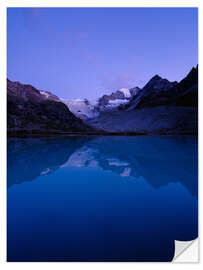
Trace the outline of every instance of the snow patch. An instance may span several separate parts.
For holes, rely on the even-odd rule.
[[[97,100],[93,100],[79,99],[69,100],[61,99],[62,102],[67,105],[70,111],[78,117],[82,116],[82,115],[87,117],[88,118],[93,118],[98,116],[99,114],[99,113],[96,106],[97,106],[98,102]]]
[[[121,161],[122,160],[116,159],[107,159],[109,165],[112,166],[119,166],[117,167],[122,166],[128,166],[129,164],[129,163]]]
[[[122,177],[126,177],[130,176],[131,170],[131,168],[127,167],[129,168],[125,168],[124,171],[119,175]]]
[[[48,174],[51,170],[48,168],[46,169],[40,173],[40,175],[44,175]]]
[[[68,167],[97,167],[98,165],[97,161],[94,158],[94,157],[97,152],[97,150],[90,148],[82,147],[71,155],[66,163],[61,166],[61,168]]]
[[[119,106],[119,105],[127,103],[129,101],[126,99],[116,99],[114,100],[109,100],[110,105],[112,105]]]
[[[60,99],[63,103],[67,105],[69,109],[75,116],[80,118],[84,120],[88,119],[97,118],[101,112],[117,109],[115,108],[119,106],[123,105],[129,102],[129,98],[132,96],[129,89],[125,88],[121,88],[120,90],[117,90],[121,93],[123,93],[124,97],[122,95],[122,98],[110,99],[108,100],[107,104],[104,105],[100,104],[100,99],[89,99],[91,100],[85,99],[72,99],[68,100],[64,99]]]
[[[40,93],[41,94],[45,96],[47,98],[49,98],[50,95],[46,92],[44,91],[39,91]]]
[[[130,98],[131,96],[130,90],[126,88],[121,88],[119,91],[123,93],[126,98]]]

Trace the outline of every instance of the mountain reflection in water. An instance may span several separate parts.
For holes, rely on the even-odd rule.
[[[73,137],[9,139],[8,144],[8,261],[172,261],[174,254],[174,240],[188,241],[197,238],[197,138],[185,136],[170,136],[164,137],[142,136],[136,137],[126,136],[110,137]]]

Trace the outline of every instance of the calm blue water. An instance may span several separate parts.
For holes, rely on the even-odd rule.
[[[198,236],[197,170],[197,138],[184,136],[158,137],[143,136],[135,137],[83,137],[16,139],[9,139],[8,146],[8,261],[172,261],[174,254],[174,240],[187,241],[194,239]]]

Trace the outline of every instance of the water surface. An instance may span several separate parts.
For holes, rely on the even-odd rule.
[[[128,136],[119,137],[73,137],[9,139],[8,146],[8,261],[172,261],[174,254],[174,240],[185,241],[193,240],[198,237],[197,204],[197,138],[184,136],[165,136],[161,137],[145,136],[134,137]]]

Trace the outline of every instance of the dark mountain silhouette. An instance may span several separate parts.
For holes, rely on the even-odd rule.
[[[8,80],[7,86],[8,96],[8,133],[14,133],[18,132],[25,133],[49,133],[58,132],[101,133],[108,132],[112,133],[155,134],[197,134],[198,120],[198,67],[192,68],[186,77],[178,83],[176,82],[171,82],[156,75],[141,89],[137,87],[130,89],[121,89],[109,95],[105,95],[99,99],[98,103],[100,107],[109,109],[100,110],[99,116],[92,118],[86,117],[84,121],[76,117],[62,101],[58,97],[47,91],[39,90],[30,85],[25,85],[18,82],[12,82]],[[124,99],[124,105],[120,105]]]
[[[187,107],[189,106],[196,107],[198,102],[198,67],[192,69],[186,77],[178,83],[176,82],[170,82],[167,80],[162,78],[157,75],[152,78],[144,87],[124,108],[130,110],[134,109],[138,109],[146,107],[154,107],[164,105],[171,105]]]
[[[126,104],[119,106],[119,110],[115,110],[110,113],[106,112],[101,113],[96,119],[89,119],[85,122],[91,126],[101,128],[107,132],[135,133],[148,134],[197,134],[198,128],[198,67],[192,69],[186,77],[178,83],[176,82],[171,82],[156,75]]]
[[[83,121],[79,119],[71,113],[66,105],[60,102],[60,99],[56,96],[46,91],[40,91],[30,85],[22,84],[18,82],[12,82],[9,80],[7,80],[7,116],[8,132],[42,132],[65,131],[77,131],[84,132],[92,129],[83,123]]]

